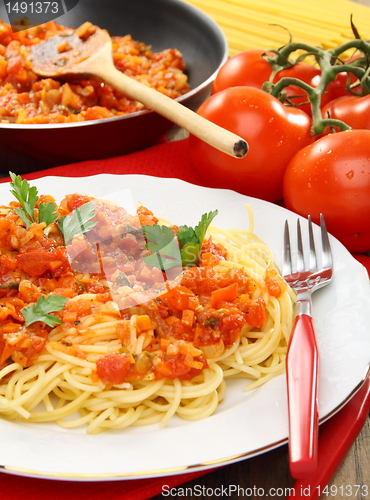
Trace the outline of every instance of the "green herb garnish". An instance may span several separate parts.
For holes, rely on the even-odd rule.
[[[207,326],[212,327],[210,328],[215,329],[218,325],[221,319],[214,316],[210,316],[204,321],[204,325]]]
[[[56,209],[54,204],[50,202],[44,204],[40,203],[38,206],[38,221],[35,217],[35,210],[36,204],[39,198],[37,188],[34,186],[31,187],[27,180],[23,180],[19,175],[9,172],[12,181],[10,184],[12,188],[11,192],[18,200],[22,207],[13,209],[25,224],[27,229],[32,223],[40,223],[45,222],[46,226],[55,221],[58,217],[56,214]]]
[[[48,326],[53,327],[57,324],[61,324],[62,322],[58,316],[50,314],[50,313],[62,310],[68,299],[65,297],[57,295],[50,295],[46,298],[43,296],[39,297],[36,303],[22,309],[21,311],[25,319],[25,326],[27,327],[33,323],[41,321],[47,324]]]
[[[11,193],[16,197],[20,204],[21,204],[22,208],[15,208],[15,211],[22,220],[28,228],[33,222],[36,222],[34,214],[35,206],[38,199],[37,188],[35,187],[31,187],[27,180],[22,180],[21,177],[11,172],[9,172],[12,181],[10,184],[12,188]]]
[[[181,246],[181,251],[182,261],[184,266],[195,265],[198,263],[201,249],[207,230],[213,219],[218,214],[218,210],[216,210],[202,215],[201,220],[194,229],[185,225],[181,226],[177,235]]]
[[[167,226],[163,226],[154,224],[156,225],[148,225],[141,227],[147,240],[146,248],[152,253],[144,257],[144,261],[151,267],[156,267],[164,271],[177,266],[181,266],[181,255],[179,246],[175,239],[173,230]]]
[[[46,226],[50,225],[53,222],[58,219],[58,217],[56,213],[56,208],[54,204],[55,203],[49,202],[47,203],[39,203],[38,208],[39,211],[38,216],[39,223],[41,222],[45,222]]]
[[[218,209],[207,214],[203,214],[198,225],[194,228],[185,225],[180,226],[177,234],[178,244],[175,238],[174,231],[170,228],[166,226],[154,225],[148,225],[141,227],[147,240],[146,248],[152,253],[144,257],[144,261],[151,267],[157,267],[164,271],[176,266],[190,266],[198,264],[202,245],[208,228],[214,218],[218,213]]]
[[[59,218],[57,214],[55,205],[51,202],[38,204],[38,219],[35,218],[35,210],[36,204],[39,199],[37,188],[33,186],[31,187],[27,180],[22,180],[21,176],[8,172],[12,180],[10,184],[12,188],[11,192],[21,204],[22,208],[16,207],[14,210],[28,228],[31,224],[36,222],[40,223],[44,222],[48,226],[58,219],[58,226],[63,235],[65,244],[66,245],[71,241],[76,234],[86,233],[95,226],[96,222],[90,220],[95,216],[94,203],[89,202],[76,209],[69,215]]]
[[[82,205],[71,212],[71,214],[65,216],[60,219],[58,223],[58,226],[63,235],[65,244],[66,245],[72,240],[75,235],[88,232],[97,224],[93,221],[91,219],[95,216],[94,205],[91,201]]]

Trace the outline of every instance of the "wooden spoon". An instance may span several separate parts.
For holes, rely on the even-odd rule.
[[[61,79],[69,79],[78,77],[92,78],[105,82],[129,97],[136,100],[185,129],[205,142],[231,156],[242,158],[248,153],[248,143],[240,137],[207,120],[178,102],[124,74],[115,68],[112,56],[112,43],[108,32],[88,23],[86,23],[76,30],[67,30],[39,44],[33,46],[30,53],[33,71],[40,76]]]

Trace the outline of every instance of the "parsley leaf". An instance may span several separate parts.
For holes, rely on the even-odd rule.
[[[65,297],[57,295],[49,295],[46,299],[43,295],[39,297],[36,303],[33,304],[22,309],[21,311],[25,319],[25,326],[27,327],[33,323],[39,321],[41,321],[45,323],[49,326],[53,327],[57,324],[61,324],[62,322],[58,316],[49,313],[62,310],[68,299]]]
[[[190,227],[186,225],[180,226],[177,235],[178,242],[180,243],[180,250],[172,229],[166,226],[154,225],[143,226],[142,229],[147,240],[146,248],[152,253],[144,257],[144,261],[152,267],[157,267],[164,271],[172,267],[181,265],[186,266],[197,265],[199,258],[202,245],[206,232],[214,217],[218,214],[218,210],[216,210],[202,215],[201,220],[195,228]]]
[[[178,235],[177,235],[181,246],[184,247],[187,243],[191,242],[195,244],[199,243],[199,239],[194,229],[185,225],[179,227]]]
[[[37,188],[35,186],[31,187],[27,180],[22,180],[21,176],[15,174],[11,172],[8,172],[12,180],[10,184],[12,188],[11,192],[17,199],[22,206],[22,208],[16,207],[14,210],[16,214],[20,217],[25,224],[27,229],[32,223],[36,222],[40,223],[45,222],[46,226],[55,221],[58,217],[56,213],[56,209],[54,204],[50,202],[48,203],[39,203],[38,208],[38,222],[35,218],[35,207],[38,200],[39,200]]]
[[[207,214],[203,214],[201,218],[201,220],[195,228],[195,232],[198,237],[200,244],[202,244],[209,226],[215,217],[218,213],[218,210],[214,210],[216,211],[212,211]],[[181,232],[181,228],[180,226],[180,230]]]
[[[164,271],[176,266],[181,266],[181,255],[179,246],[175,239],[173,230],[167,226],[153,225],[147,225],[142,227],[142,229],[147,240],[146,248],[152,253],[149,255],[144,257],[144,261],[151,267],[157,267]]]
[[[63,235],[65,244],[66,245],[72,240],[75,235],[88,232],[97,224],[91,220],[95,215],[95,206],[93,202],[89,202],[82,205],[71,212],[71,214],[62,217],[58,223],[58,226]]]
[[[167,226],[156,225],[148,225],[141,227],[146,237],[147,241],[147,248],[152,252],[159,252],[163,248],[167,246],[174,238],[174,233],[172,229]]]
[[[40,203],[38,206],[38,221],[39,223],[44,222],[45,222],[46,226],[50,225],[53,222],[58,219],[58,215],[56,213],[56,208],[54,204],[55,203],[49,202],[47,203]]]
[[[17,199],[22,206],[22,208],[16,208],[15,211],[22,220],[28,228],[35,220],[34,211],[36,203],[38,199],[37,187],[31,187],[27,180],[22,180],[21,177],[11,172],[9,172],[12,181],[10,184],[12,188],[11,192]]]
[[[218,210],[216,210],[202,215],[201,220],[194,229],[186,225],[179,226],[178,236],[177,234],[181,247],[182,264],[185,266],[197,265],[202,245],[208,228],[214,218],[218,214]]]
[[[23,208],[18,207],[14,208],[15,213],[20,217],[25,224],[27,229],[34,222],[40,223],[44,222],[47,226],[59,219],[58,226],[64,237],[65,245],[72,240],[74,235],[87,232],[95,226],[96,222],[90,220],[95,216],[94,205],[92,202],[87,203],[76,209],[70,214],[60,218],[57,214],[55,205],[51,202],[38,204],[38,220],[35,219],[35,210],[36,204],[39,199],[38,192],[36,187],[31,187],[27,180],[22,180],[21,176],[8,172],[12,180],[10,184],[12,188],[11,192],[17,199]]]
[[[181,251],[182,264],[185,266],[192,266],[197,265],[198,262],[201,249],[201,244],[197,243],[190,242],[185,244]]]

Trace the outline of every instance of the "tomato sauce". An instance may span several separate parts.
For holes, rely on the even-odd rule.
[[[222,267],[222,263],[227,257],[227,248],[208,239],[203,242],[199,265],[184,268],[175,280],[167,280],[166,272],[148,265],[144,259],[148,252],[141,226],[157,224],[158,220],[152,212],[145,207],[139,207],[136,215],[131,215],[124,209],[111,202],[77,194],[71,194],[55,205],[58,213],[64,216],[90,202],[94,203],[93,227],[84,234],[76,234],[66,246],[56,222],[52,223],[44,233],[45,224],[31,223],[27,229],[15,211],[20,206],[15,202],[7,207],[0,207],[0,369],[15,361],[25,367],[31,366],[48,343],[53,327],[40,320],[27,326],[22,311],[42,297],[57,295],[67,299],[63,308],[53,313],[59,320],[62,329],[81,335],[87,332],[79,327],[84,318],[98,314],[102,305],[115,303],[116,308],[108,314],[116,324],[116,337],[122,345],[117,351],[98,357],[94,377],[108,385],[118,385],[143,379],[152,380],[163,378],[189,380],[201,373],[212,359],[221,356],[238,341],[244,328],[262,328],[267,318],[265,300],[256,294],[257,284],[243,269]],[[272,296],[279,297],[285,284],[274,270],[268,270],[265,277],[265,287]],[[85,357],[76,344],[62,341],[51,341],[52,348],[72,356]],[[145,347],[138,350],[131,344],[143,335]],[[40,197],[47,202],[52,198]]]
[[[93,80],[79,79],[64,83],[50,78],[41,78],[33,72],[29,53],[32,46],[64,31],[65,27],[53,21],[38,26],[13,33],[10,26],[0,21],[0,119],[5,123],[40,124],[74,122],[110,118],[136,112],[146,108],[139,102],[127,97],[110,86]],[[186,68],[182,54],[176,49],[169,49],[154,54],[150,47],[141,42],[132,39],[130,35],[112,37],[112,52],[114,64],[118,70],[172,98],[176,98],[188,92],[190,88],[185,72]]]

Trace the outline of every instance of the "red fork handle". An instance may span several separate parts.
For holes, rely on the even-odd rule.
[[[318,467],[315,473],[310,477],[297,480],[288,498],[291,500],[305,499],[306,500],[317,500],[325,493],[325,489],[332,479],[335,473],[363,428],[369,415],[370,407],[370,372],[369,370],[366,380],[360,389],[344,407],[320,427],[318,462]]]
[[[316,469],[317,465],[318,433],[318,400],[317,396],[318,384],[318,352],[312,317],[307,314],[299,314],[295,320],[288,347],[286,363],[287,392],[288,396],[289,440],[289,462],[291,475],[296,479],[302,478],[312,475]]]

